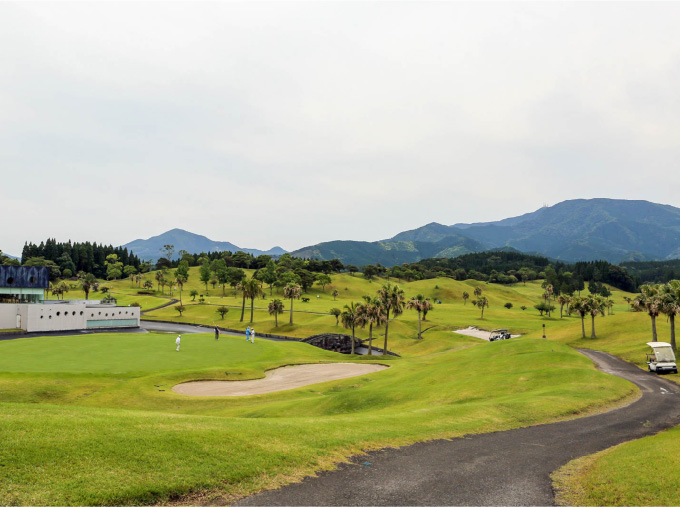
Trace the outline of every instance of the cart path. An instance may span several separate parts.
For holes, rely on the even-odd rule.
[[[606,353],[581,349],[583,354],[592,359],[601,370],[633,382],[642,392],[641,399],[631,404],[605,413],[567,421],[447,440],[428,441],[397,449],[386,449],[354,457],[351,463],[343,463],[334,471],[320,473],[318,477],[309,477],[298,483],[244,498],[236,505],[555,505],[550,474],[573,459],[594,453],[623,442],[652,434],[680,423],[680,389],[678,385],[649,373]]]

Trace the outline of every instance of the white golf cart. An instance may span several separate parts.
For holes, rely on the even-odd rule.
[[[670,344],[665,342],[648,342],[647,345],[651,347],[652,351],[653,352],[647,353],[647,357],[648,371],[658,373],[656,374],[667,372],[678,373],[678,371],[673,350]]]

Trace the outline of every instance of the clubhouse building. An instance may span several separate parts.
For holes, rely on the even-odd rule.
[[[45,300],[45,293],[49,288],[49,273],[46,267],[12,266],[0,265],[0,329],[20,329],[27,332],[42,332],[76,330],[120,328],[140,327],[140,307],[122,307],[94,300]]]

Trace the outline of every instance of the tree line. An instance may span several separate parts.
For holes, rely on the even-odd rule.
[[[90,273],[99,279],[107,277],[107,258],[112,255],[116,255],[117,261],[124,266],[132,266],[137,272],[143,264],[138,257],[123,247],[86,242],[58,242],[52,238],[38,244],[26,242],[23,248],[21,259],[21,265],[34,266],[48,266],[51,282],[61,278],[70,278],[79,272]],[[151,266],[147,263],[147,272]]]
[[[361,270],[366,278],[382,276],[408,281],[446,277],[461,281],[471,279],[489,283],[512,284],[535,280],[547,280],[555,289],[556,294],[571,294],[584,290],[587,282],[591,290],[595,286],[601,291],[606,290],[604,283],[629,292],[635,292],[640,282],[628,274],[624,268],[605,261],[578,262],[570,264],[559,261],[551,261],[544,257],[515,252],[495,251],[478,253],[467,254],[454,258],[433,258],[386,268],[379,264],[363,266]]]

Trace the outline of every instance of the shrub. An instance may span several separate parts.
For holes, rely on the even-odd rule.
[[[504,307],[508,309],[511,309],[513,306],[514,305],[510,302],[508,302],[504,304]]]

